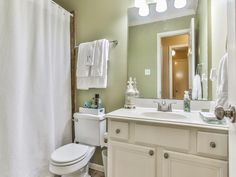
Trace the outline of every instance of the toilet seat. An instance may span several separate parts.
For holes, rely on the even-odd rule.
[[[72,173],[86,166],[90,160],[93,155],[95,151],[95,147],[93,146],[85,145],[81,144],[77,144],[71,143],[72,144],[65,145],[54,151],[54,156],[52,154],[51,157],[49,169],[53,174],[62,175],[64,175]],[[70,147],[71,149],[75,148],[80,148],[82,147],[84,151],[83,152],[85,153],[80,152],[81,156],[77,154],[77,159],[75,157],[71,159],[76,159],[72,161],[70,158],[62,158],[68,160],[67,162],[63,162],[63,161],[64,160],[55,158],[55,156],[57,157],[59,156],[57,156],[59,152],[69,151]],[[84,150],[87,149],[87,151]],[[69,146],[72,146],[72,148],[71,147]],[[61,149],[60,151],[58,150]],[[58,161],[60,162],[55,162]],[[75,152],[77,152],[76,150]],[[65,150],[62,150],[63,149]],[[56,152],[57,150],[57,153]],[[60,157],[60,154],[59,155]]]
[[[89,146],[81,144],[78,144],[72,143],[63,146],[54,151],[51,156],[51,164],[55,165],[56,166],[65,166],[72,165],[76,163],[77,163],[85,158],[89,150]]]

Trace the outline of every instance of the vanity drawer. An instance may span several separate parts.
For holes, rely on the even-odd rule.
[[[222,157],[227,157],[228,155],[228,135],[224,134],[213,133],[203,132],[198,132],[197,135],[197,151],[199,154],[214,155]]]
[[[111,138],[115,138],[123,140],[128,140],[129,136],[129,126],[128,122],[112,121],[110,121],[109,128],[109,135]]]
[[[190,149],[190,130],[186,129],[171,128],[158,126],[145,125],[139,124],[135,124],[135,131],[134,136],[135,142],[140,143],[146,143],[154,145],[163,146],[177,149],[187,151]]]

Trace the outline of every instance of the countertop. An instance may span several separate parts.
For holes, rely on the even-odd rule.
[[[148,116],[144,113],[158,113],[163,114],[163,112],[159,112],[154,108],[148,108],[138,107],[135,109],[124,109],[124,108],[116,110],[105,115],[107,119],[125,120],[132,121],[138,121],[165,124],[173,125],[186,126],[201,128],[213,129],[222,130],[228,131],[229,125],[226,119],[224,124],[210,124],[202,120],[201,115],[200,117],[199,111],[193,111],[189,113],[185,112],[181,110],[173,110],[173,112],[169,112],[166,114],[176,114],[185,116],[182,118],[161,118],[161,116],[155,116],[157,117],[149,116]]]

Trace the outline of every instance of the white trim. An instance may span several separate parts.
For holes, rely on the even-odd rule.
[[[173,79],[172,74],[173,76],[173,70],[172,65],[173,65],[172,50],[174,48],[179,48],[188,47],[188,44],[181,44],[177,45],[173,45],[169,46],[169,96],[171,100],[173,97]]]
[[[162,89],[161,85],[162,81],[162,51],[161,38],[166,37],[168,37],[178,35],[189,33],[190,29],[183,29],[181,30],[171,31],[159,33],[157,33],[157,98],[161,98],[162,93]]]
[[[104,172],[104,166],[102,165],[97,164],[93,163],[89,163],[89,168],[97,171]]]

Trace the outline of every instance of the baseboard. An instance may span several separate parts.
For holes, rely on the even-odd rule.
[[[97,164],[93,163],[89,163],[89,167],[90,169],[102,172],[104,172],[104,166]]]

